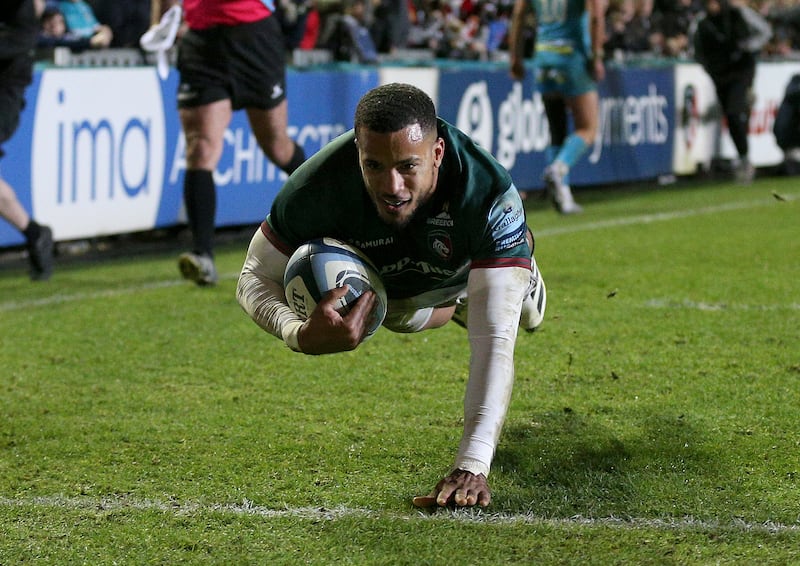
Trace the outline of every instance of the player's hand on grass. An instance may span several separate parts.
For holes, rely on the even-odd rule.
[[[432,493],[427,496],[418,496],[413,499],[413,504],[418,507],[450,506],[461,507],[471,507],[477,504],[482,507],[488,506],[491,501],[491,493],[487,479],[482,473],[477,475],[464,470],[455,470],[451,474],[439,481]]]
[[[300,329],[298,336],[298,342],[302,351],[307,354],[323,354],[347,351],[355,349],[361,342],[367,333],[370,314],[375,306],[376,296],[374,292],[368,291],[356,300],[348,313],[343,315],[336,311],[340,301],[348,292],[348,286],[332,289],[322,299]]]

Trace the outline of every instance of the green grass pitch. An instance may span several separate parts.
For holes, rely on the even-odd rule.
[[[101,256],[101,261],[60,259],[51,282],[29,285],[23,260],[0,265],[0,564],[34,563],[53,564],[788,564],[800,562],[800,264],[800,181],[789,178],[763,178],[748,187],[719,182],[579,190],[585,214],[562,218],[533,194],[526,202],[539,264],[548,287],[548,317],[540,332],[518,336],[515,390],[490,479],[495,499],[487,510],[421,512],[410,505],[412,496],[426,493],[448,470],[460,435],[468,350],[465,332],[454,324],[420,335],[395,335],[383,329],[354,352],[322,357],[300,356],[258,329],[238,307],[233,292],[248,240],[237,238],[219,248],[220,286],[200,289],[178,279],[178,243],[137,254]]]

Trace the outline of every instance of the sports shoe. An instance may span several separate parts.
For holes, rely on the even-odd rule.
[[[29,254],[30,270],[30,279],[34,281],[46,281],[51,277],[53,270],[53,259],[54,245],[51,228],[47,226],[41,226],[40,234],[36,240],[28,243],[27,248]]]
[[[197,254],[188,252],[179,256],[178,264],[180,272],[185,279],[192,281],[201,286],[212,286],[216,284],[218,280],[218,276],[213,259],[209,256],[204,254]]]
[[[568,172],[568,167],[563,162],[555,161],[545,168],[543,176],[546,190],[553,202],[557,210],[564,215],[581,213],[583,210],[581,206],[576,203],[572,194],[569,186],[563,181]]]
[[[543,321],[546,307],[546,288],[535,260],[532,256],[532,267],[529,287],[524,300],[523,300],[519,325],[523,329],[529,332],[533,332],[539,328]]]
[[[755,169],[751,162],[746,158],[741,158],[737,164],[734,171],[734,176],[737,183],[742,184],[748,184],[752,183],[755,177]]]

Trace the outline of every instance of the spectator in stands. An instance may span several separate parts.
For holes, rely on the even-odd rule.
[[[373,41],[377,48],[379,53],[392,53],[397,50],[407,47],[410,25],[409,7],[407,0],[376,0],[370,26],[370,30]]]
[[[37,41],[37,47],[42,48],[67,47],[72,51],[77,53],[88,49],[109,47],[112,37],[107,28],[100,26],[92,36],[87,37],[78,35],[68,30],[62,13],[58,7],[47,7],[41,17],[41,26]]]
[[[484,6],[485,25],[487,30],[486,41],[486,49],[489,59],[494,59],[497,54],[508,49],[508,33],[510,21],[510,13],[511,7],[502,3],[497,6],[495,4],[487,2]]]
[[[648,54],[653,52],[653,35],[654,31],[651,24],[653,17],[653,0],[621,0],[610,4],[606,17],[606,41],[603,49],[607,55],[613,55],[615,59],[623,59],[627,56],[632,55]]]
[[[186,169],[184,177],[184,198],[189,227],[192,234],[192,250],[179,256],[179,269],[184,277],[202,286],[216,284],[218,278],[213,256],[216,207],[216,187],[213,175],[222,154],[225,134],[234,110],[245,109],[250,126],[262,150],[275,165],[287,173],[294,171],[305,159],[304,150],[288,136],[288,103],[286,97],[286,53],[279,20],[262,0],[183,0],[184,17],[189,29],[180,40],[177,66],[180,76],[177,99],[179,114],[186,142]],[[153,26],[160,20],[154,15],[163,13],[159,0],[153,0]]]
[[[700,7],[696,5],[693,0],[656,0],[651,23],[653,29],[652,42],[654,52],[666,57],[677,57],[686,56],[690,46],[689,36],[692,26]]]
[[[766,15],[773,28],[773,38],[766,47],[767,54],[783,57],[797,58],[800,51],[800,6],[795,6],[787,0],[780,0],[765,6],[760,13]]]
[[[575,201],[568,182],[569,172],[594,141],[598,126],[599,102],[597,83],[605,78],[603,51],[605,35],[605,0],[569,0],[561,4],[563,10],[556,13],[543,11],[549,5],[543,0],[516,0],[512,17],[509,42],[511,74],[516,80],[524,77],[524,28],[527,15],[532,6],[537,22],[536,64],[538,86],[542,96],[549,125],[551,141],[546,153],[549,164],[544,171],[545,186],[559,212],[563,214],[579,213],[583,210]],[[572,116],[575,131],[568,135],[568,111]],[[589,19],[588,31],[585,24],[587,14]]]
[[[289,51],[299,47],[306,33],[306,25],[313,3],[309,0],[279,0],[276,4],[276,14],[280,19],[282,31],[286,42],[286,49]]]
[[[464,20],[452,14],[445,23],[441,40],[437,45],[436,56],[442,58],[465,60],[479,60],[488,58],[487,40],[488,36],[488,28],[477,13],[469,13]]]
[[[113,38],[113,32],[109,26],[100,23],[94,13],[90,5],[83,0],[60,0],[58,3],[58,8],[63,15],[66,25],[68,31],[78,37],[91,38],[101,33],[103,43],[107,41],[106,46],[110,45]]]
[[[25,102],[24,96],[26,87],[33,80],[33,52],[39,27],[39,17],[45,4],[37,0],[5,0],[0,7],[0,158],[4,155],[1,147],[16,131]],[[0,175],[0,216],[21,232],[25,238],[29,259],[31,280],[38,281],[50,279],[53,269],[53,240],[51,228],[36,222],[21,204],[12,187]]]
[[[320,41],[323,46],[331,51],[334,59],[340,61],[357,62],[367,64],[378,63],[378,53],[365,21],[367,0],[342,0],[343,13],[332,14],[326,21],[326,28],[323,32]]]
[[[139,48],[139,38],[149,29],[151,4],[150,0],[87,0],[97,19],[107,25],[113,33],[113,39],[110,46],[117,48]]]
[[[706,14],[698,23],[694,38],[695,58],[704,68],[714,83],[717,97],[727,122],[729,133],[739,155],[735,168],[735,177],[740,183],[751,183],[755,175],[755,169],[749,159],[748,129],[751,107],[754,97],[752,90],[758,53],[771,37],[771,29],[768,23],[754,11],[745,6],[735,5],[726,0],[706,0]]]
[[[411,20],[411,24],[409,32],[408,46],[412,48],[425,49],[430,49],[435,52],[442,40],[445,19],[442,4],[439,0],[424,0],[413,7],[415,8],[410,14]]]
[[[303,26],[303,33],[297,47],[303,50],[308,50],[315,49],[318,43],[322,26],[322,20],[320,12],[314,0],[309,5]]]

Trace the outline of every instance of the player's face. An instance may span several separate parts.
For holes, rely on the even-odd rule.
[[[429,200],[435,190],[444,150],[444,142],[434,131],[424,136],[419,126],[415,124],[393,133],[378,133],[365,128],[358,129],[356,143],[358,148],[360,168],[368,192],[376,207],[379,217],[385,222],[398,228],[406,226],[419,208]]]

